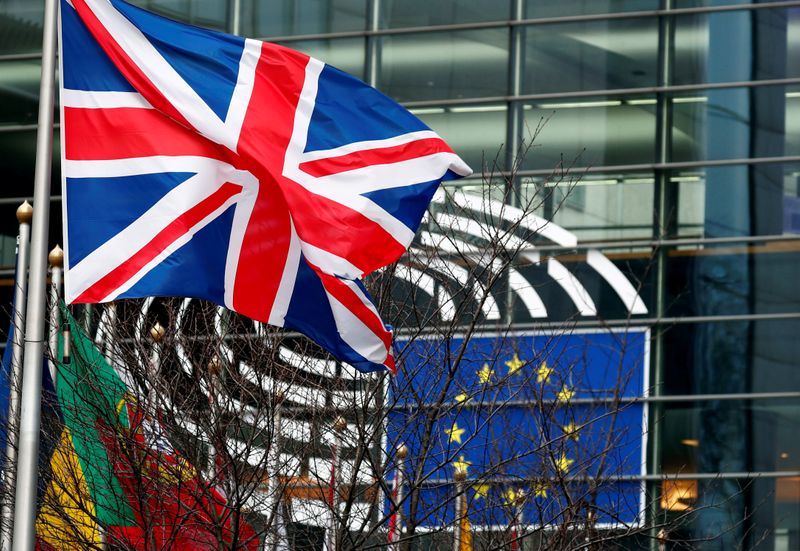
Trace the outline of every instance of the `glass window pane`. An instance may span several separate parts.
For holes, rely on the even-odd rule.
[[[214,0],[134,0],[130,3],[172,19],[189,23],[203,27],[223,31],[227,30],[228,24],[228,9],[227,2],[221,2]]]
[[[672,138],[672,161],[691,161],[796,155],[800,148],[800,86],[765,86],[764,87],[723,89],[677,94],[671,100],[673,115]]]
[[[796,437],[800,428],[800,405],[794,400],[725,400],[721,401],[673,403],[665,404],[661,423],[663,448],[662,465],[663,472],[676,473],[742,472],[765,471],[787,471],[800,469],[800,441]]]
[[[451,24],[505,20],[510,17],[510,0],[453,0],[445,2],[432,2],[428,0],[386,0],[381,4],[383,12],[382,23],[384,27],[392,28],[443,25]]]
[[[783,477],[779,478],[682,480],[669,480],[659,483],[661,498],[659,519],[667,528],[669,543],[667,549],[713,549],[717,550],[740,549],[767,551],[787,551],[800,548],[800,477]],[[629,549],[647,549],[647,544],[640,546]]]
[[[42,25],[44,2],[28,0],[5,0],[0,3],[0,54],[7,54],[24,53],[41,51],[42,35]]]
[[[634,11],[655,10],[659,8],[660,0],[561,0],[557,2],[550,0],[526,0],[525,7],[525,18],[536,18],[591,14],[615,13],[626,11]]]
[[[41,74],[41,63],[39,59],[32,60],[8,61],[0,61],[0,108],[0,124],[35,124],[37,120],[39,87],[39,81]]]
[[[384,37],[381,55],[382,63],[379,88],[399,101],[427,100],[502,96],[506,95],[508,75],[508,29],[489,29],[485,30],[403,35]]]
[[[525,29],[526,41],[524,87],[524,93],[544,93],[629,88],[653,86],[657,83],[658,27],[657,18],[646,18],[530,26]]]
[[[627,174],[585,174],[555,181],[539,177],[527,179],[523,182],[523,204],[529,204],[535,207],[534,212],[574,233],[580,242],[595,241],[604,242],[629,239],[646,239],[651,237],[654,217],[653,206],[654,175],[650,172]]]
[[[365,48],[364,38],[345,38],[341,39],[328,39],[293,41],[282,43],[286,47],[300,51],[361,79],[364,79]]]
[[[704,394],[800,391],[800,342],[797,337],[800,330],[800,319],[772,320],[721,322],[695,324],[680,324],[667,328],[664,334],[665,366],[664,392],[671,395]]]
[[[778,235],[786,233],[800,233],[800,165],[791,163],[766,163],[755,165],[735,165],[685,169],[674,171],[670,181],[677,186],[677,234],[683,237],[719,237],[753,235]]]
[[[594,166],[651,163],[655,161],[655,97],[609,97],[559,101],[553,100],[524,104],[525,127],[529,137],[535,137],[534,147],[530,149],[524,161],[524,167],[530,169],[552,169],[558,166]]]
[[[674,84],[685,84],[711,82],[731,82],[752,80],[800,77],[800,10],[792,9],[762,10],[722,12],[691,15],[675,17],[675,58],[673,80]]]
[[[241,18],[243,35],[254,37],[282,36],[353,31],[361,31],[366,29],[367,0],[274,0],[267,2],[256,0],[243,0]]]
[[[479,172],[484,164],[491,165],[506,138],[506,104],[489,104],[483,105],[423,108],[411,109],[411,111],[442,137],[450,146],[474,171]]]

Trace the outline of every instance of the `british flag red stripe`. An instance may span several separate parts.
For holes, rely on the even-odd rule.
[[[301,330],[341,357],[367,369],[393,366],[390,350],[391,336],[365,292],[354,280],[396,260],[409,245],[433,188],[442,179],[468,175],[469,169],[442,139],[402,108],[373,89],[315,59],[283,47],[183,26],[116,0],[62,0],[64,158],[66,259],[66,293],[69,301],[107,301],[125,297],[175,294],[208,298],[255,319]],[[119,207],[119,211],[75,214],[94,199]],[[321,323],[305,297],[297,290],[302,285],[328,312]],[[180,269],[194,269],[197,281],[180,281]]]

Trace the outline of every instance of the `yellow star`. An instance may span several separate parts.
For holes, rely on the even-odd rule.
[[[475,493],[475,499],[486,498],[488,494],[490,488],[489,484],[477,484],[472,487]]]
[[[455,471],[461,471],[466,474],[471,463],[466,461],[463,455],[459,457],[458,461],[455,461],[453,464]]]
[[[575,441],[579,441],[579,428],[574,422],[570,422],[570,423],[562,427],[561,428],[564,434],[569,438]]]
[[[515,505],[516,502],[523,497],[524,493],[522,489],[516,491],[510,487],[505,493],[504,498],[506,505]]]
[[[542,362],[540,366],[536,371],[537,377],[537,383],[547,383],[552,375],[554,370],[548,367],[546,362]]]
[[[514,491],[514,488],[509,488],[506,492],[506,496],[503,496],[507,505],[514,505],[514,502],[517,501],[517,492]]]
[[[575,391],[564,385],[557,395],[557,401],[562,402],[567,402],[575,395]]]
[[[463,443],[461,439],[463,433],[465,432],[465,429],[460,429],[455,421],[450,429],[445,429],[444,432],[448,435],[449,439],[449,443],[457,442],[459,444]]]
[[[491,382],[491,380],[495,373],[495,371],[489,367],[489,365],[485,363],[482,368],[482,369],[477,372],[478,379],[481,384],[487,384]]]
[[[458,403],[462,403],[466,402],[470,399],[468,395],[466,393],[457,394],[454,398],[457,404]]]
[[[538,481],[533,484],[532,488],[535,498],[541,497],[546,498],[548,494],[547,493],[547,484],[543,481]]]
[[[508,375],[513,375],[522,368],[526,363],[520,359],[517,353],[515,353],[512,359],[504,363],[508,368]]]
[[[558,471],[563,474],[567,473],[570,467],[574,463],[574,459],[569,459],[564,453],[559,458],[555,460],[555,465]]]

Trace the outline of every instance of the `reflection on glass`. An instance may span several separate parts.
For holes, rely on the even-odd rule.
[[[800,11],[793,9],[761,10],[722,12],[675,17],[675,57],[673,83],[678,84],[713,82],[732,82],[750,80],[791,78],[800,75]]]
[[[525,0],[525,18],[533,18],[552,17],[585,14],[593,14],[614,13],[626,11],[639,11],[660,9],[660,0],[563,0],[556,2],[549,0]]]
[[[670,546],[666,549],[712,549],[716,550],[741,549],[765,551],[787,551],[797,549],[800,542],[800,477],[782,476],[777,478],[689,480],[667,480],[660,485],[662,490],[666,489],[670,496],[676,497],[679,489],[683,491],[684,498],[681,502],[682,507],[666,508],[662,499],[662,513],[659,517],[665,525],[665,531]],[[645,543],[629,549],[647,549]]]
[[[429,100],[433,99],[502,96],[506,94],[508,69],[508,29],[488,29],[484,30],[387,36],[382,41],[382,64],[379,89],[400,101]]]
[[[522,195],[523,203],[535,206],[534,212],[573,232],[581,243],[592,241],[606,242],[616,240],[651,238],[654,217],[653,200],[654,179],[652,173],[636,173],[632,174],[577,174],[558,180],[537,178],[527,179],[523,182]]]
[[[800,469],[800,441],[795,437],[800,427],[800,405],[791,400],[726,400],[728,401],[668,403],[664,405],[663,414],[660,423],[663,454],[661,460],[662,472],[671,473],[745,472],[764,471],[784,471]],[[739,456],[732,451],[746,448],[749,452]]]
[[[365,56],[363,38],[344,38],[342,39],[328,39],[293,41],[283,44],[288,47],[302,52],[363,80]]]
[[[0,4],[0,54],[6,54],[27,53],[41,51],[43,9],[44,3],[30,0],[2,0]]]
[[[672,161],[684,161],[731,159],[753,157],[774,157],[797,154],[800,149],[800,86],[765,86],[750,88],[736,88],[677,94],[671,100],[673,112],[672,143]]]
[[[229,13],[228,2],[220,2],[216,0],[134,0],[130,3],[175,20],[186,22],[199,26],[223,31],[228,30],[228,19]]]
[[[759,320],[750,322],[720,322],[700,324],[681,324],[668,328],[665,332],[665,364],[671,367],[665,371],[664,392],[673,395],[736,392],[769,392],[800,391],[800,343],[797,338],[800,330],[800,320]],[[725,343],[740,334],[744,335],[741,351],[733,350]],[[787,309],[797,310],[799,300],[795,291],[793,302]],[[670,269],[668,277],[673,277],[676,272]],[[683,289],[686,295],[691,294],[691,289]],[[676,300],[674,292],[667,300]]]
[[[495,159],[502,159],[501,147],[506,138],[506,106],[502,104],[487,104],[489,105],[456,106],[444,108],[439,107],[412,109],[412,112],[442,137],[459,156],[476,172],[480,172],[483,166],[487,166],[491,169]],[[477,133],[474,129],[481,129]]]
[[[392,28],[442,25],[464,23],[505,20],[510,17],[510,0],[452,0],[445,2],[432,2],[428,0],[385,0],[381,3],[382,13],[382,26]]]
[[[0,111],[0,124],[35,124],[37,119],[39,87],[39,81],[41,74],[41,64],[39,59],[34,60],[14,61],[4,61],[0,62]]]
[[[627,97],[622,99],[614,98],[598,98],[558,101],[546,101],[524,105],[525,126],[529,137],[535,136],[534,145],[524,160],[524,167],[531,169],[552,169],[558,166],[592,166],[652,163],[655,158],[655,97]]]
[[[275,0],[267,2],[258,0],[242,0],[241,16],[242,32],[245,36],[258,37],[282,36],[366,30],[366,0]]]
[[[524,88],[524,93],[540,93],[628,88],[654,86],[657,82],[658,36],[658,23],[656,18],[629,19],[549,25],[538,25],[527,27],[524,34],[526,38]]]
[[[800,234],[800,166],[792,163],[766,163],[755,165],[738,165],[684,169],[673,172],[670,181],[677,186],[677,235],[684,237],[717,237],[731,235],[763,235]]]

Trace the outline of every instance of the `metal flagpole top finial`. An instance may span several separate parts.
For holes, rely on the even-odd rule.
[[[347,422],[345,418],[341,416],[337,417],[334,423],[334,429],[338,432],[343,432],[347,427]]]
[[[221,372],[223,366],[222,361],[219,356],[215,354],[209,362],[208,366],[208,370],[210,374],[216,376]],[[151,331],[151,336],[154,329],[155,331],[155,326]],[[163,337],[163,328],[161,328],[162,334]],[[157,324],[158,328],[161,326]]]
[[[154,342],[158,343],[162,340],[164,336],[166,331],[164,327],[158,322],[150,328],[150,335]]]
[[[460,483],[465,481],[467,477],[467,473],[466,469],[462,468],[457,468],[454,473],[454,477],[455,481]]]
[[[63,268],[64,253],[60,246],[56,245],[50,252],[48,256],[48,260],[51,266],[55,268]]]
[[[30,224],[32,219],[33,212],[33,208],[30,203],[26,200],[17,208],[16,215],[17,219],[20,224]]]
[[[405,444],[401,444],[397,449],[395,454],[397,458],[402,460],[406,458],[408,454],[408,448]]]

